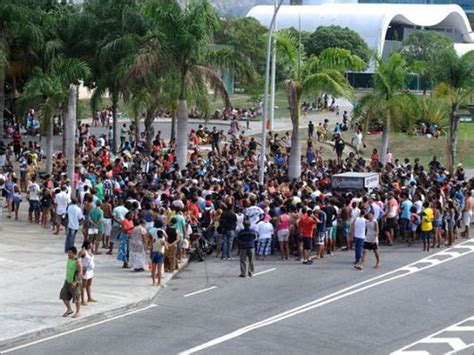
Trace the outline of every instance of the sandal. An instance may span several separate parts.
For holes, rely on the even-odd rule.
[[[61,316],[65,317],[69,317],[68,316],[74,313],[73,311],[67,311]]]

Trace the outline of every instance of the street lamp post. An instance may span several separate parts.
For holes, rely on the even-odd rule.
[[[274,131],[275,108],[275,93],[276,87],[275,89],[276,81],[276,40],[277,39],[273,38],[272,62],[271,65],[271,99],[270,104],[271,102],[270,113],[270,132]],[[278,0],[275,0],[275,4],[274,5],[276,10],[278,4]],[[276,30],[277,24],[276,19],[273,27],[274,29],[275,30]]]
[[[267,42],[266,65],[265,83],[264,94],[264,104],[262,122],[262,131],[261,150],[259,162],[259,183],[262,187],[264,183],[265,165],[266,139],[266,121],[268,113],[268,93],[270,77],[271,54],[272,52],[272,37],[275,25],[276,17],[281,6],[284,0],[278,0],[278,4],[275,9],[269,28],[269,34]]]

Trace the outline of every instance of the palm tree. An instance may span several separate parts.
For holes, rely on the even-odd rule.
[[[0,2],[0,140],[4,137],[5,86],[7,79],[11,79],[12,93],[13,99],[17,93],[19,78],[30,72],[30,65],[33,61],[35,56],[33,52],[42,42],[42,34],[37,21],[39,17],[34,16],[41,5],[40,1],[32,3],[28,1],[19,0],[15,1],[4,1]]]
[[[53,131],[54,124],[53,117],[63,113],[68,104],[69,94],[75,95],[75,89],[73,88],[69,91],[71,85],[78,85],[79,80],[86,78],[89,74],[89,70],[87,64],[77,59],[64,59],[53,64],[48,73],[37,67],[34,69],[32,77],[27,83],[22,94],[22,100],[25,108],[31,105],[38,106],[42,116],[43,132],[46,130],[46,153],[47,157],[46,168],[46,173],[51,175],[52,169],[53,146],[54,142]],[[71,106],[75,105],[75,99],[71,98]],[[69,117],[74,118],[72,114],[68,114]],[[75,140],[73,135],[72,139],[73,145]],[[71,107],[68,111],[72,111]]]
[[[408,71],[406,63],[402,56],[398,53],[393,53],[389,59],[385,60],[378,58],[375,59],[376,68],[373,78],[373,92],[362,99],[359,105],[362,111],[370,112],[370,117],[377,117],[383,121],[383,128],[381,158],[382,164],[385,165],[386,161],[386,156],[389,144],[389,134],[392,129],[407,129],[411,124],[400,122],[409,113],[414,116],[418,111],[416,98],[406,90],[407,84]]]
[[[142,42],[142,36],[147,32],[147,25],[142,15],[141,8],[141,3],[134,0],[90,0],[85,3],[83,15],[87,24],[85,28],[92,50],[88,60],[93,73],[88,85],[95,90],[91,102],[92,111],[96,112],[102,97],[108,92],[112,100],[113,130],[114,151],[118,151],[119,139],[119,127],[117,121],[117,115],[119,99],[122,94],[122,83],[125,72],[125,66],[131,56],[136,54]]]
[[[460,117],[459,110],[461,106],[467,103],[474,88],[474,51],[469,52],[460,57],[451,51],[445,51],[440,54],[436,73],[437,73],[436,80],[438,84],[434,92],[436,97],[446,102],[450,106],[449,121],[448,154],[448,168],[452,174],[456,160],[456,152]]]
[[[300,115],[301,99],[306,95],[324,92],[337,97],[351,97],[352,89],[344,75],[344,71],[349,70],[362,70],[365,66],[364,60],[352,54],[347,50],[335,48],[329,48],[323,51],[319,57],[313,56],[306,58],[304,54],[304,50],[299,40],[291,32],[283,31],[276,35],[277,47],[287,60],[287,77],[284,83],[289,105],[292,124],[292,143],[289,162],[288,175],[290,179],[298,179],[301,174],[301,144],[299,131],[300,123]]]
[[[184,168],[187,163],[188,101],[193,100],[205,114],[209,114],[210,108],[207,92],[209,87],[222,97],[226,106],[230,106],[229,96],[224,83],[218,74],[216,68],[223,67],[230,68],[238,74],[252,73],[249,64],[235,53],[229,50],[211,50],[211,39],[219,24],[219,18],[207,0],[190,0],[186,7],[181,7],[177,0],[155,0],[149,2],[145,8],[145,14],[150,21],[153,29],[146,47],[142,51],[136,61],[142,65],[141,72],[156,70],[159,76],[177,73],[178,90],[176,99],[177,103],[177,143],[176,156],[179,167]]]

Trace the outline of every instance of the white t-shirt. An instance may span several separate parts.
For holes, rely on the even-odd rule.
[[[127,208],[123,206],[118,206],[113,209],[113,215],[115,218],[117,220],[121,222],[124,220],[126,214],[129,212]]]
[[[66,210],[68,205],[70,201],[69,195],[68,195],[67,191],[63,191],[58,194],[55,197],[56,210],[56,214],[61,215],[66,213]]]
[[[358,146],[362,144],[362,137],[363,139],[362,133],[359,132],[358,134],[357,131],[354,135],[354,143]]]
[[[260,218],[261,215],[265,213],[264,212],[260,207],[256,206],[252,206],[248,208],[247,208],[245,212],[245,214],[249,219],[251,226],[252,230],[256,228],[256,224]]]
[[[39,198],[40,189],[39,185],[37,183],[33,182],[29,184],[28,188],[29,200],[32,201],[39,201],[40,197]]]
[[[81,209],[76,205],[75,204],[71,204],[67,209],[68,219],[68,228],[72,230],[77,230],[79,229],[79,225],[81,220],[84,219],[84,216]]]
[[[269,239],[273,236],[274,228],[272,224],[268,222],[262,221],[256,225],[256,230],[259,236],[259,240]]]
[[[354,221],[354,238],[356,238],[365,239],[366,233],[366,219],[363,217],[357,217]]]
[[[149,232],[152,238],[153,244],[153,251],[156,252],[164,253],[165,249],[165,241],[163,237],[163,230],[161,229],[155,228],[151,228]]]

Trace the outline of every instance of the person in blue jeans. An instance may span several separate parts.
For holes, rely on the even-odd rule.
[[[354,242],[355,252],[355,264],[358,264],[361,260],[363,253],[363,248],[365,240],[366,234],[366,225],[367,221],[365,217],[365,212],[361,207],[360,211],[360,215],[356,218],[354,220],[351,227],[351,236]]]
[[[237,222],[237,217],[231,208],[227,208],[223,214],[221,218],[222,228],[222,247],[223,245],[222,259],[230,260],[232,251],[234,236],[235,238],[235,233]]]

